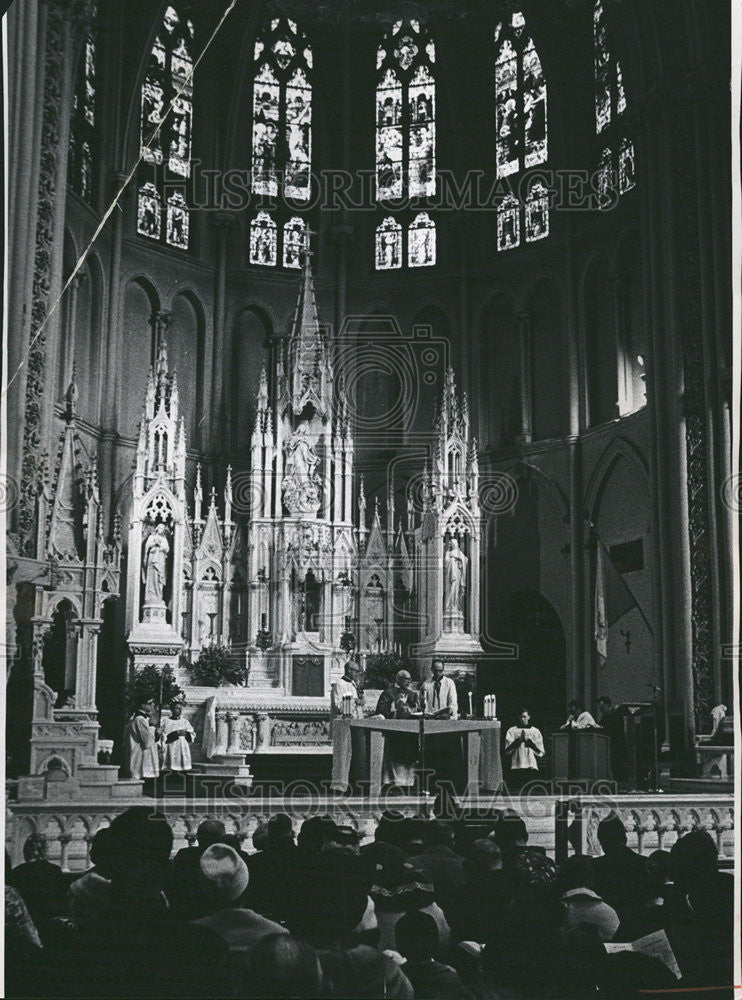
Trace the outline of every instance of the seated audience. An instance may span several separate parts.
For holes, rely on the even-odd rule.
[[[627,836],[623,821],[613,812],[598,824],[597,837],[604,856],[594,859],[595,889],[603,900],[615,909],[622,921],[630,919],[644,906],[649,894],[646,860],[627,846]]]
[[[228,946],[216,933],[178,919],[171,910],[164,890],[173,837],[169,824],[145,806],[127,810],[112,820],[110,841],[107,846],[111,888],[107,906],[102,909],[96,922],[68,933],[64,941],[57,941],[49,958],[47,970],[52,979],[51,997],[206,997],[227,995],[230,991]]]
[[[305,939],[317,950],[330,995],[338,997],[365,998],[373,997],[412,998],[414,994],[411,985],[397,963],[380,951],[378,928],[374,903],[361,879],[335,879],[331,853],[317,862],[312,886],[307,882],[301,906],[294,913],[290,930]]]
[[[215,932],[224,940],[229,947],[235,984],[239,983],[247,966],[251,952],[261,939],[270,935],[286,933],[285,928],[243,905],[250,876],[247,865],[234,848],[221,844],[215,844],[205,850],[200,860],[200,893],[210,913],[194,922],[199,926]]]
[[[31,917],[43,940],[51,920],[66,913],[67,905],[66,901],[69,881],[59,866],[48,861],[45,837],[39,834],[33,834],[26,839],[23,849],[24,863],[17,866],[8,874],[8,882],[17,889],[23,899]]]
[[[602,942],[612,940],[619,926],[619,919],[616,911],[601,899],[593,890],[594,880],[593,860],[586,856],[574,855],[566,860],[561,866],[558,883],[561,893],[561,900],[566,908],[566,924],[567,932],[576,931],[595,933]]]
[[[411,910],[400,917],[395,929],[397,949],[405,959],[402,970],[412,984],[417,1000],[463,1000],[471,996],[454,968],[438,961],[436,957],[439,951],[439,937],[437,925],[431,915],[417,910]]]
[[[712,837],[705,830],[695,830],[678,839],[670,851],[670,872],[674,885],[671,892],[667,893],[665,911],[665,927],[682,974],[682,982],[685,987],[729,987],[732,983],[734,916],[734,877],[717,871],[718,852]]]

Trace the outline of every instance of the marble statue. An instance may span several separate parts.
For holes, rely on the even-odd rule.
[[[460,548],[456,539],[450,539],[444,557],[444,610],[449,613],[463,614],[464,597],[466,586],[466,576],[468,559]]]
[[[167,560],[170,549],[166,526],[160,522],[148,537],[145,543],[142,573],[145,588],[144,597],[144,605],[164,605],[164,593],[167,580]]]
[[[320,461],[315,451],[309,433],[309,423],[305,420],[300,423],[291,438],[287,440],[284,446],[286,454],[285,473],[282,488],[284,499],[291,513],[310,513],[315,512],[319,503],[319,477],[316,471]]]

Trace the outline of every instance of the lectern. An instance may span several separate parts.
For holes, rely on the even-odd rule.
[[[466,737],[467,786],[466,791],[467,796],[475,796],[481,788],[496,791],[501,788],[503,781],[499,747],[500,725],[499,720],[458,720],[424,719],[424,736],[426,740],[442,734],[458,734]],[[360,729],[368,732],[370,740],[368,779],[371,796],[379,796],[381,792],[384,743],[386,733],[403,733],[420,735],[420,719],[391,719],[381,718],[353,719],[335,718],[333,722],[333,755],[332,788],[339,791],[347,790],[350,763],[348,734],[351,729]]]
[[[572,729],[553,733],[550,737],[550,755],[552,767],[552,780],[581,780],[598,781],[610,779],[610,739],[606,734],[593,730],[582,730]]]

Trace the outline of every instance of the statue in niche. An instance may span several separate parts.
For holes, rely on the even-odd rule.
[[[170,549],[166,526],[160,522],[148,537],[145,543],[142,571],[142,575],[144,586],[144,605],[164,605],[164,593],[167,581],[167,560]]]
[[[285,502],[292,513],[316,513],[320,495],[320,481],[316,470],[320,460],[317,455],[310,437],[309,421],[304,420],[298,426],[292,437],[285,442],[285,474],[282,487]]]
[[[461,549],[456,539],[450,539],[444,557],[444,609],[447,613],[458,614],[463,614],[468,559]]]

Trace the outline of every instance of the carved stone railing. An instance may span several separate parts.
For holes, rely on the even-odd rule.
[[[620,795],[610,799],[582,797],[571,801],[567,822],[570,828],[568,840],[573,848],[579,845],[583,853],[590,855],[601,855],[601,851],[597,836],[598,824],[611,812],[615,812],[626,826],[628,847],[646,856],[656,850],[669,850],[679,838],[695,829],[702,829],[708,832],[716,844],[721,862],[732,862],[734,854],[734,803],[732,795],[693,794],[681,795],[647,794],[643,795]],[[555,817],[557,831],[555,839],[560,840],[558,813]]]
[[[256,705],[241,705],[237,699],[226,699],[217,703],[215,711],[215,754],[289,752],[293,748],[307,753],[314,749],[320,752],[330,752],[331,746],[329,731],[329,708],[325,699],[313,699],[317,704],[304,705],[300,713],[279,701]],[[187,714],[196,732],[194,760],[201,760],[202,754],[205,710],[195,705]]]

